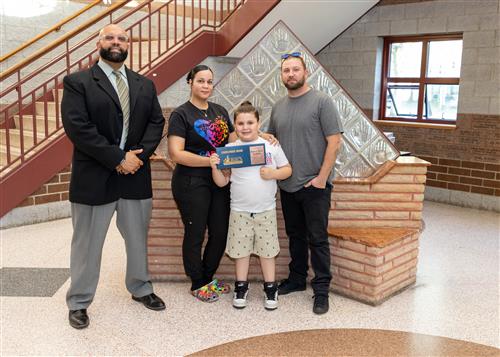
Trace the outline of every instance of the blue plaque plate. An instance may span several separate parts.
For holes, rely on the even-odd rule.
[[[252,144],[248,145],[244,145],[223,147],[216,148],[216,151],[221,161],[217,168],[222,169],[264,165],[266,164],[266,157],[265,144]]]

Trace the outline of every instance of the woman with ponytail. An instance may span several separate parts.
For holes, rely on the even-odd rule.
[[[191,280],[191,294],[203,302],[212,302],[218,300],[220,295],[230,291],[230,286],[214,277],[225,249],[227,236],[230,207],[230,198],[229,187],[219,187],[213,182],[210,165],[210,156],[216,149],[237,138],[226,108],[207,100],[213,92],[213,71],[206,65],[197,65],[188,74],[186,80],[191,89],[190,99],[174,110],[170,117],[168,129],[168,149],[170,157],[176,164],[172,179],[172,193],[180,212],[184,226],[184,238],[182,247],[184,270]],[[208,238],[202,257],[202,247],[207,229]]]

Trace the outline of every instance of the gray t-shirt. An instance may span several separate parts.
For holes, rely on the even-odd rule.
[[[339,113],[330,96],[317,90],[311,89],[300,97],[285,97],[276,102],[272,110],[268,132],[276,136],[280,143],[292,167],[293,172],[291,177],[279,182],[279,187],[288,192],[295,192],[301,189],[305,184],[318,175],[323,161],[327,143],[326,137],[332,135],[343,132]],[[329,178],[330,183],[333,178],[333,170]]]

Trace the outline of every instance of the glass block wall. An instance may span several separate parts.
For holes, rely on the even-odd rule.
[[[249,100],[259,110],[261,117],[261,128],[265,130],[268,124],[273,104],[280,98],[287,95],[287,90],[282,83],[280,73],[281,55],[285,53],[301,52],[305,60],[309,74],[308,83],[311,87],[324,92],[330,96],[338,108],[344,129],[343,142],[338,154],[335,169],[336,177],[357,178],[364,178],[370,176],[387,160],[396,159],[400,153],[385,136],[360,109],[341,87],[335,79],[325,70],[306,47],[299,40],[281,20],[270,30],[228,74],[221,79],[215,87],[211,100],[225,107],[232,117],[233,110],[244,101]]]

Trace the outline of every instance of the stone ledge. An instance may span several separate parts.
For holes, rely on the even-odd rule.
[[[371,247],[383,248],[393,243],[408,237],[418,232],[416,229],[394,228],[339,228],[329,226],[328,231],[329,235],[339,239],[363,244],[363,245]]]

